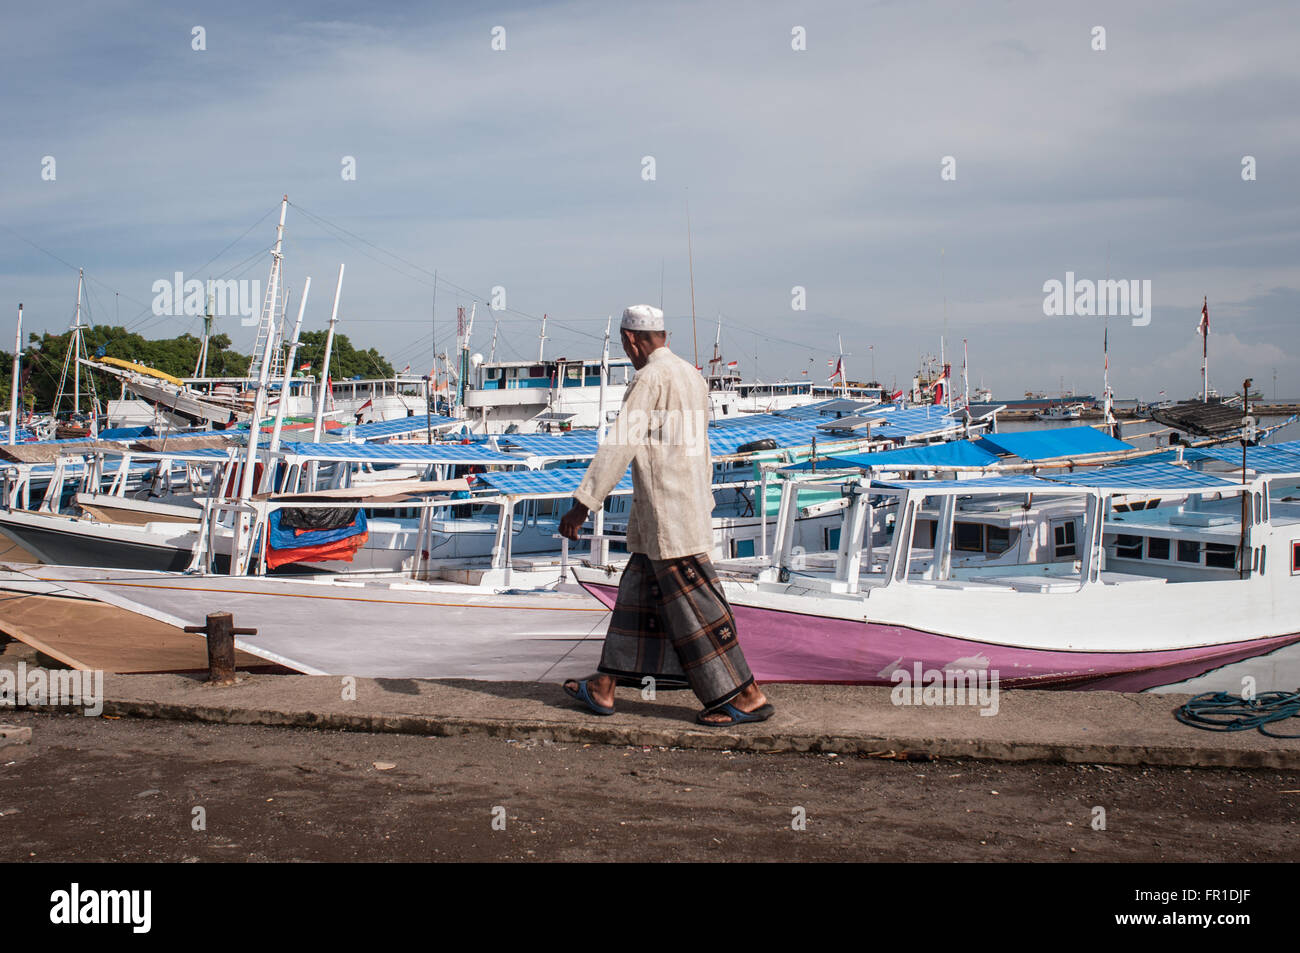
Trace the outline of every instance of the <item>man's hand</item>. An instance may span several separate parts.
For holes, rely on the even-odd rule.
[[[574,506],[562,517],[560,524],[560,534],[571,540],[578,540],[581,529],[589,514],[589,510],[585,505],[575,502]]]

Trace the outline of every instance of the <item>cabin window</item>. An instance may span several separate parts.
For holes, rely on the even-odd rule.
[[[841,527],[838,527],[824,529],[825,537],[825,551],[838,550],[841,536]]]
[[[1143,537],[1136,535],[1122,534],[1117,537],[1116,546],[1116,556],[1131,559],[1141,559],[1143,546]]]
[[[566,380],[578,381],[582,380],[582,365],[567,365],[565,368],[565,376]]]
[[[964,522],[955,522],[954,527],[954,549],[963,552],[983,552],[983,524]]]
[[[1225,544],[1207,543],[1205,547],[1205,565],[1208,567],[1232,569],[1236,567],[1237,547],[1232,545]]]
[[[922,519],[917,521],[913,542],[913,546],[921,548],[934,548],[936,533],[936,521]]]
[[[1177,548],[1177,558],[1179,562],[1196,563],[1200,563],[1200,543],[1196,541],[1179,540]]]
[[[1054,552],[1056,558],[1074,557],[1077,553],[1076,544],[1076,529],[1074,520],[1070,520],[1054,524],[1053,528],[1054,538]]]
[[[1147,540],[1147,558],[1151,559],[1168,560],[1170,553],[1170,539],[1161,537],[1149,537]]]
[[[1300,542],[1293,542],[1292,547],[1292,574],[1300,574]]]
[[[732,541],[732,558],[739,558],[753,557],[755,554],[755,539],[736,539]]]
[[[542,378],[547,376],[545,368],[543,365],[534,365],[529,368],[529,378]]]
[[[998,554],[1006,552],[1010,547],[1010,529],[1004,527],[988,526],[986,532],[987,543],[986,549],[989,554]]]

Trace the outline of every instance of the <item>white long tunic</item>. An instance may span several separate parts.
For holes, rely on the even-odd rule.
[[[655,560],[709,553],[712,549],[712,466],[708,440],[709,401],[707,384],[695,367],[663,347],[652,352],[625,392],[622,408],[573,498],[595,511],[632,464],[633,500],[628,525],[627,546],[630,553],[642,553]]]

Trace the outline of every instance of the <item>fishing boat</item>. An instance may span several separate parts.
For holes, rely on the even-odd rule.
[[[1037,415],[1040,420],[1051,421],[1076,420],[1081,418],[1086,407],[1082,402],[1071,402],[1061,401],[1051,404]]]
[[[723,581],[751,667],[760,680],[893,685],[899,672],[995,673],[1002,687],[1076,688],[1138,691],[1175,682],[1300,641],[1300,443],[1272,447],[1270,458],[1233,480],[1223,475],[1165,461],[1104,466],[1092,471],[1046,477],[1021,474],[951,480],[840,479],[843,519],[837,550],[813,561],[789,544],[788,529],[804,488],[824,487],[836,477],[802,474],[786,482],[773,556],[767,564],[748,573],[733,573]],[[958,500],[1076,498],[1084,510],[1076,560],[963,567],[953,560]],[[892,496],[898,517],[884,561],[874,558],[864,529],[882,496]],[[617,595],[618,571],[582,566],[574,572],[581,585],[608,607]],[[911,558],[926,500],[939,503],[933,558],[918,568]],[[1128,499],[1178,496],[1184,502],[1116,513],[1109,504],[1120,495]]]

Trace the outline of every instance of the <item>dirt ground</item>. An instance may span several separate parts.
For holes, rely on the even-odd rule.
[[[33,727],[33,744],[0,748],[0,861],[331,861],[774,860],[1283,861],[1300,859],[1300,776],[1286,772],[953,762],[905,763],[821,755],[775,755],[519,742],[478,736],[443,738],[57,715],[6,710],[1,721]],[[1105,810],[1105,830],[1093,829],[1097,806]],[[206,830],[194,830],[196,808],[203,808]],[[801,807],[806,829],[794,829]]]

